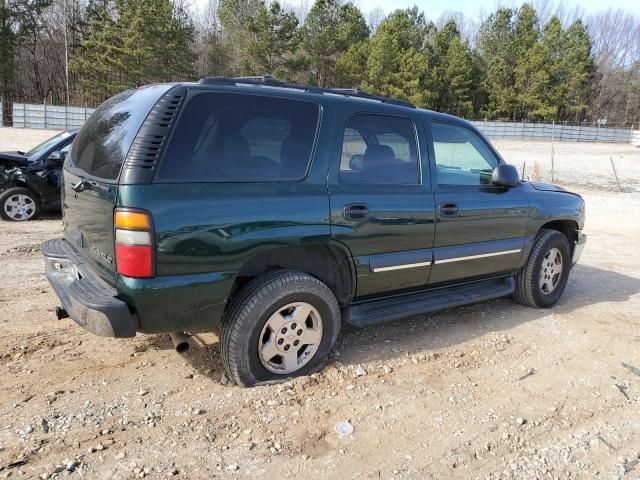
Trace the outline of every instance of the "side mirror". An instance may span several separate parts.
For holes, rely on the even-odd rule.
[[[63,164],[66,157],[66,153],[59,151],[54,151],[47,157],[46,162],[48,164],[54,166]]]
[[[508,164],[498,164],[494,169],[492,173],[492,183],[495,185],[507,187],[512,187],[518,185],[520,182],[519,174],[515,166]]]

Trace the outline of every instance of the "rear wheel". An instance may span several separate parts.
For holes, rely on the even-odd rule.
[[[7,190],[0,195],[0,214],[4,220],[19,221],[25,221],[37,218],[40,213],[40,202],[37,195],[27,188],[16,187]]]
[[[526,306],[541,308],[547,308],[553,306],[561,296],[566,286],[571,266],[571,251],[568,239],[560,232],[553,230],[543,229],[537,237],[527,262],[516,276],[516,289],[514,296],[517,301]]]
[[[327,357],[337,337],[340,327],[340,311],[335,297],[328,287],[318,279],[302,272],[290,271],[277,271],[260,276],[247,285],[232,302],[224,319],[221,334],[221,347],[224,366],[228,377],[240,386],[247,386],[283,380],[290,377],[309,374],[318,368]]]

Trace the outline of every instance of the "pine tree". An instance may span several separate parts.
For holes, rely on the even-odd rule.
[[[547,46],[540,42],[536,42],[525,54],[524,58],[519,61],[516,71],[516,89],[518,93],[518,101],[523,118],[534,120],[541,120],[554,118],[556,110],[552,104],[550,95],[552,79],[548,71],[549,61],[549,52]]]
[[[251,74],[251,66],[248,60],[248,45],[253,35],[248,29],[248,25],[251,19],[256,18],[260,4],[260,0],[219,0],[218,9],[218,14],[222,28],[218,39],[220,45],[224,47],[225,69],[225,75],[231,76],[243,74]]]
[[[194,55],[191,49],[191,43],[193,36],[193,27],[182,10],[174,8],[170,0],[115,0],[113,15],[107,7],[93,12],[87,39],[82,43],[82,55],[71,62],[71,68],[79,75],[84,91],[98,99],[103,99],[125,89],[146,84],[187,78],[192,75]]]
[[[586,115],[589,108],[589,101],[591,94],[592,72],[591,40],[585,25],[578,19],[564,32],[562,44],[563,49],[560,64],[561,80],[566,86],[565,96],[562,108],[562,117],[569,117],[574,121],[581,121]]]
[[[336,66],[337,61],[341,54],[349,49],[351,45],[368,39],[369,31],[365,20],[359,9],[350,3],[343,3],[338,0],[317,0],[306,17],[302,32],[303,39],[302,46],[307,57],[310,70],[309,81],[322,86],[335,85],[337,81]]]
[[[415,8],[404,10],[397,10],[388,16],[378,27],[370,42],[370,49],[367,61],[367,77],[364,83],[365,88],[379,94],[392,96],[409,100],[420,106],[428,106],[431,94],[427,84],[429,68],[424,50],[426,35],[434,27],[426,23],[423,15]]]
[[[341,53],[336,63],[336,82],[334,86],[349,88],[364,88],[367,76],[367,60],[370,54],[370,43],[368,39],[354,44],[346,51]]]
[[[443,64],[443,70],[445,82],[448,86],[448,100],[445,107],[448,112],[461,116],[466,116],[472,113],[473,109],[471,90],[473,82],[473,69],[471,57],[467,46],[463,44],[459,37],[454,37],[450,43]]]
[[[254,38],[249,41],[247,51],[252,74],[270,74],[278,78],[291,79],[294,68],[293,56],[300,42],[297,17],[293,13],[283,11],[276,0],[268,6],[261,0],[256,17],[248,20],[247,25],[248,30],[254,34]]]
[[[496,118],[513,118],[516,114],[517,99],[515,89],[515,67],[516,61],[514,23],[514,10],[507,8],[500,8],[483,23],[480,30],[479,47],[484,73],[484,87],[488,93],[488,103],[485,114],[489,117]]]
[[[543,29],[540,41],[546,50],[548,55],[546,62],[545,68],[549,75],[549,102],[552,113],[550,117],[555,120],[559,119],[564,106],[567,93],[567,86],[564,82],[565,76],[562,71],[562,67],[561,62],[563,54],[563,37],[562,24],[558,18],[554,15],[549,21]]]

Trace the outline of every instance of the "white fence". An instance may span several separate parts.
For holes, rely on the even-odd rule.
[[[507,122],[481,121],[473,121],[472,123],[491,139],[532,140],[546,140],[580,142],[631,143],[633,130],[629,128],[615,128],[599,126],[571,126],[559,124]]]
[[[532,140],[546,140],[580,142],[629,143],[640,146],[640,131],[635,131],[630,128],[616,128],[601,126],[571,126],[559,124],[514,122],[473,121],[472,123],[491,139]],[[13,126],[21,128],[52,129],[80,128],[95,109],[84,107],[71,107],[36,104],[13,103]],[[0,114],[0,126],[2,126],[2,118]],[[0,103],[0,111],[2,111],[2,103]]]
[[[69,129],[80,128],[95,109],[84,107],[58,106],[43,104],[35,104],[13,103],[13,127],[22,128],[47,129]],[[0,114],[0,126],[2,126],[2,117]],[[0,103],[0,113],[2,110],[2,103]]]

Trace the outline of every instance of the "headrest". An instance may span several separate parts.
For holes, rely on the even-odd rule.
[[[370,145],[366,148],[365,155],[365,164],[370,167],[372,164],[387,163],[391,163],[395,161],[395,156],[394,152],[390,146],[384,145]]]

